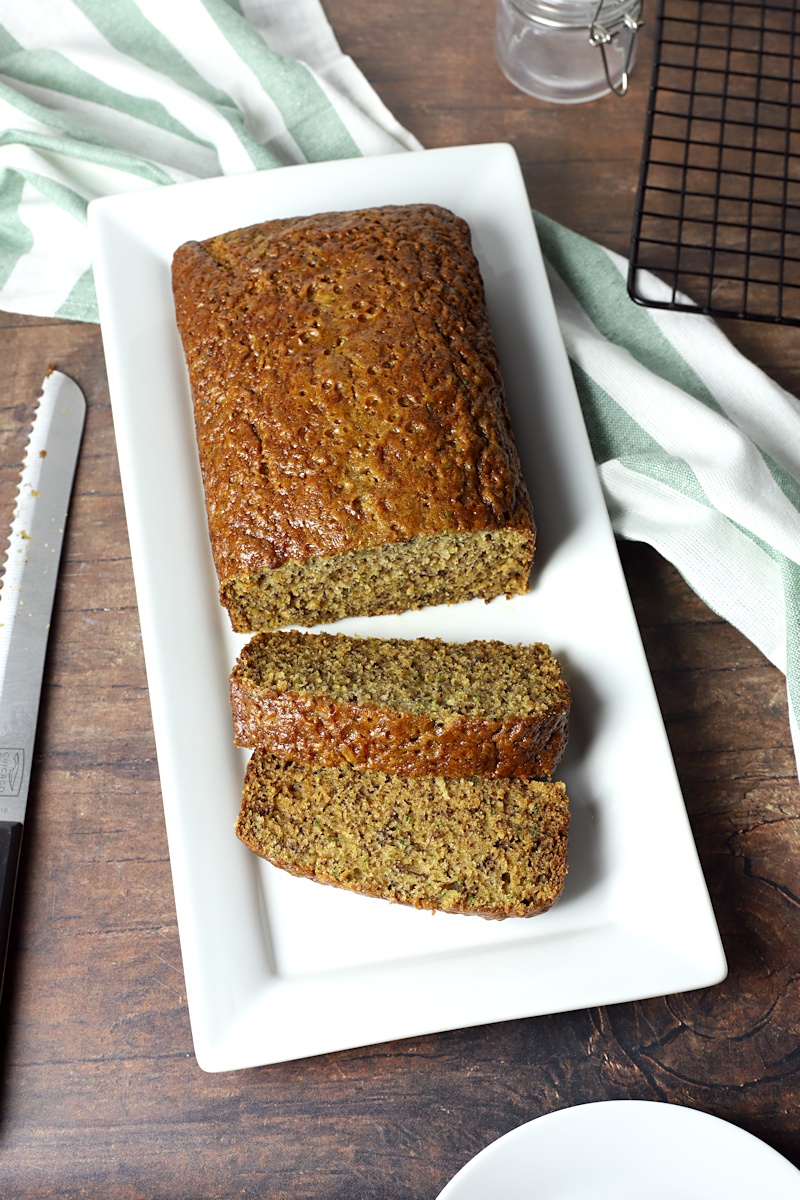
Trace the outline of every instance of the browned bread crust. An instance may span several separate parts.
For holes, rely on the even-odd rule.
[[[173,259],[175,309],[190,376],[212,547],[223,601],[237,630],[313,624],[349,616],[526,591],[535,537],[531,506],[511,432],[496,354],[468,225],[445,209],[420,205],[275,220],[179,247]]]
[[[400,777],[377,772],[290,763],[256,749],[248,766],[236,834],[256,854],[289,873],[377,898],[425,909],[495,919],[532,916],[547,910],[561,894],[566,873],[569,806],[564,784],[527,780],[447,779],[440,777]]]
[[[515,647],[491,641],[452,645],[435,639],[354,639],[341,635],[286,632],[256,635],[241,653],[231,676],[231,701],[236,744],[262,747],[279,757],[334,766],[342,763],[404,775],[425,775],[550,778],[566,747],[571,692],[550,649],[541,643]]]

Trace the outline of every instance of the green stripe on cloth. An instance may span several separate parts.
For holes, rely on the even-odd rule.
[[[227,122],[235,133],[256,169],[268,169],[286,164],[273,152],[259,144],[246,130],[244,115],[231,97],[204,78],[163,34],[148,21],[133,0],[115,0],[111,5],[105,0],[74,0],[75,4],[108,42],[126,56],[134,55],[139,62],[168,80],[173,80],[215,109]],[[213,143],[197,138],[199,144],[208,145]]]
[[[796,508],[800,511],[800,481],[796,480],[778,464],[766,452],[762,451],[762,456],[775,482],[787,498]]]
[[[534,218],[543,253],[560,275],[600,332],[610,341],[624,348],[656,375],[667,379],[717,412],[721,411],[714,398],[700,379],[654,324],[648,311],[631,300],[617,270],[602,247],[571,231],[539,213],[535,213]]]
[[[46,129],[57,130],[63,134],[78,141],[99,145],[108,145],[108,142],[92,132],[80,127],[63,113],[57,113],[4,83],[0,80],[0,100],[19,111],[22,115],[35,121]]]
[[[55,312],[56,317],[86,322],[97,322],[99,318],[94,283],[93,272],[90,267],[80,277],[67,297]]]
[[[24,184],[22,177],[15,172],[7,170],[0,173],[0,288],[4,287],[18,261],[33,248],[34,239],[30,229],[19,217],[19,210]]]
[[[121,112],[186,139],[200,141],[187,128],[173,117],[160,103],[124,92],[108,84],[73,64],[64,54],[51,50],[38,50],[14,57],[11,61],[3,64],[3,72],[24,83],[57,92]],[[207,140],[203,145],[211,145]]]
[[[594,457],[596,464],[618,459],[630,470],[650,478],[708,507],[713,507],[690,464],[681,458],[671,455],[577,364],[571,363],[572,370]]]
[[[596,462],[601,463],[617,457],[663,453],[658,443],[598,384],[576,363],[570,362],[594,456]]]
[[[786,599],[787,649],[787,690],[793,711],[800,717],[800,565],[784,556],[780,556],[781,567]]]
[[[44,196],[51,200],[80,223],[85,225],[88,201],[76,191],[64,184],[46,175],[28,170],[24,168],[17,168],[19,175],[34,187]]]
[[[301,62],[275,54],[223,0],[201,0],[240,59],[249,67],[278,108],[292,136],[306,159],[311,162],[316,161],[360,157],[357,145],[321,88],[309,71]]]
[[[24,50],[13,36],[0,24],[0,69],[5,70],[5,60],[11,55]]]
[[[232,99],[203,78],[178,50],[143,14],[133,0],[73,0],[75,5],[111,45],[127,56],[133,56],[145,66],[168,79],[174,80],[189,91],[226,113],[238,112]]]
[[[164,185],[173,183],[171,177],[155,164],[103,145],[90,145],[57,135],[40,134],[23,130],[13,129],[0,136],[0,145],[24,145],[46,154],[60,156],[111,168]]]

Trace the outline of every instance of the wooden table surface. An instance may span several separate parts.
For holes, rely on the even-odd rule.
[[[583,1102],[619,1098],[671,1101],[715,1113],[756,1134],[800,1166],[800,801],[788,726],[784,679],[750,644],[695,597],[673,568],[647,547],[619,546],[731,971],[724,984],[698,992],[452,1032],[236,1073],[209,1075],[198,1069],[192,1048],[141,641],[100,334],[92,325],[2,315],[0,499],[10,515],[26,428],[42,376],[51,362],[80,381],[90,405],[52,629],[2,1023],[0,1059],[0,1194],[4,1197],[204,1198],[209,1197],[434,1197],[461,1165],[496,1137],[545,1112]],[[534,207],[627,255],[646,105],[651,39],[647,30],[629,95],[579,106],[545,106],[512,89],[494,62],[492,0],[409,0],[404,4],[327,0],[326,9],[341,43],[401,122],[428,147],[501,140],[517,148]],[[800,394],[800,339],[791,329],[732,322],[725,329],[735,344],[795,394]]]

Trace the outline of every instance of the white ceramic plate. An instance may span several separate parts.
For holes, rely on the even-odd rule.
[[[489,145],[300,166],[93,201],[89,217],[106,357],[152,706],[190,1013],[198,1062],[206,1070],[228,1070],[447,1029],[697,988],[723,979],[726,966],[580,413],[516,156],[508,145]],[[180,243],[275,216],[405,202],[436,202],[452,208],[471,224],[509,395],[511,414],[538,521],[539,543],[532,587],[527,596],[340,623],[341,629],[364,634],[547,641],[561,660],[574,694],[570,746],[562,768],[573,806],[568,883],[559,905],[539,918],[501,922],[419,912],[315,885],[272,870],[233,836],[246,757],[232,745],[227,677],[240,645],[220,605],[209,546],[186,370],[174,319],[170,280],[171,254]]]
[[[737,1200],[769,1197],[773,1200],[800,1200],[800,1174],[790,1162],[757,1138],[727,1122],[700,1111],[664,1103],[622,1100],[587,1104],[550,1113],[516,1129],[491,1144],[465,1165],[440,1193],[439,1200],[597,1200],[710,1200],[714,1197]]]

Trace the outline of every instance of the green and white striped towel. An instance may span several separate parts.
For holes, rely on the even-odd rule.
[[[0,0],[0,309],[97,321],[86,229],[86,205],[95,196],[300,162],[418,149],[418,142],[394,120],[351,60],[342,55],[318,0],[38,0],[36,4]],[[739,355],[714,324],[702,317],[637,308],[626,296],[625,265],[618,257],[539,216],[537,221],[558,311],[614,528],[620,536],[650,543],[672,562],[710,607],[734,624],[787,676],[792,739],[800,763],[800,404]]]

